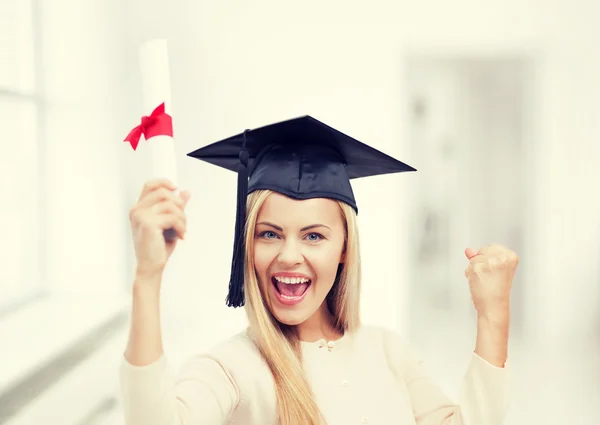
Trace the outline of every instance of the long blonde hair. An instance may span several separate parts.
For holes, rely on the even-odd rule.
[[[300,340],[294,328],[280,323],[271,313],[262,296],[254,266],[254,231],[259,211],[264,202],[272,192],[267,190],[261,190],[250,193],[247,203],[247,215],[245,233],[246,253],[245,286],[244,290],[246,310],[252,334],[262,356],[268,365],[274,378],[277,403],[278,425],[323,425],[325,420],[316,403],[309,383],[303,371]],[[338,273],[338,277],[326,299],[334,320],[334,326],[343,333],[355,331],[359,325],[359,301],[361,273],[359,245],[355,211],[348,205],[342,202],[338,202],[345,228],[345,260]]]

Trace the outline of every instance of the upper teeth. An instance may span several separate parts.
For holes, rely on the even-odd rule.
[[[282,277],[276,276],[275,279],[280,282],[282,283],[289,284],[296,284],[305,283],[309,282],[309,279],[301,277]]]

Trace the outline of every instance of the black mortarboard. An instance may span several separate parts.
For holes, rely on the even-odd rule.
[[[261,189],[269,189],[296,199],[304,199],[325,197],[343,201],[358,211],[349,179],[417,170],[309,116],[304,116],[244,132],[194,151],[187,155],[238,173],[238,194],[233,259],[227,301],[228,306],[238,307],[244,305],[243,281],[244,277],[244,230],[246,214],[246,198],[249,193]]]

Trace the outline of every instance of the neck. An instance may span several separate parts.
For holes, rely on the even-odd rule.
[[[334,340],[341,337],[342,333],[333,326],[334,321],[325,301],[322,306],[307,320],[296,326],[299,337],[301,341],[312,342],[316,341],[322,338],[328,340]]]

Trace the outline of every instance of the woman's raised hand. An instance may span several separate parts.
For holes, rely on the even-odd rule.
[[[190,193],[186,191],[177,192],[174,184],[166,179],[150,180],[144,185],[138,201],[130,210],[130,220],[137,264],[136,271],[136,277],[154,277],[161,276],[167,263],[177,244],[178,239],[184,239],[186,231],[187,222],[184,210],[190,197]],[[174,228],[178,237],[170,241],[166,241],[162,231]]]

